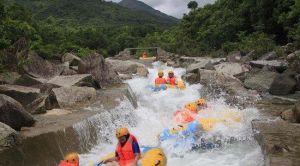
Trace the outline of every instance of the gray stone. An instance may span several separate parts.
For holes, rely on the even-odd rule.
[[[20,75],[16,72],[3,72],[5,73],[1,73],[0,76],[0,84],[14,84],[17,79],[21,77],[21,75]]]
[[[28,74],[34,77],[39,78],[49,79],[53,77],[57,76],[61,74],[63,70],[63,68],[64,67],[55,65],[44,59],[35,54],[30,54],[29,57],[30,64],[24,65],[23,67],[27,74]]]
[[[289,110],[283,111],[281,114],[281,118],[284,120],[291,122],[295,122],[295,119],[293,111],[290,109]]]
[[[78,73],[74,70],[70,69],[64,69],[61,75],[75,75]]]
[[[188,73],[184,75],[183,78],[184,80],[191,84],[195,84],[200,83],[200,79],[199,74],[195,73]]]
[[[91,74],[75,74],[77,75],[63,76],[57,76],[53,78],[46,83],[51,84],[63,87],[79,86],[83,86],[94,87],[94,83],[93,78]]]
[[[40,78],[35,78],[30,76],[26,74],[24,75],[23,75],[15,81],[16,86],[17,85],[24,86],[34,86],[42,84],[47,82],[48,80]]]
[[[106,59],[106,62],[111,64],[111,65],[113,69],[114,70],[120,74],[125,74],[136,75],[146,77],[148,75],[148,71],[146,66],[144,64],[132,61],[129,60],[125,61],[111,59],[107,58],[109,59]]]
[[[12,98],[8,96],[1,94],[0,95],[0,122],[4,123],[12,128],[16,130],[20,130],[22,126],[23,127],[31,127],[35,122],[34,118],[27,112],[25,110],[21,104]]]
[[[295,105],[293,109],[293,113],[295,118],[295,122],[300,123],[300,99]]]
[[[204,69],[209,70],[216,70],[213,63],[210,61],[205,65]]]
[[[86,87],[79,87],[71,86],[73,87],[69,87],[53,88],[52,90],[56,100],[57,100],[58,104],[60,108],[71,108],[87,104],[94,99],[95,99],[96,95],[96,91],[94,88]]]
[[[24,107],[26,107],[30,104],[37,99],[41,97],[40,92],[40,90],[36,88],[22,86],[14,85],[9,85],[5,84],[7,85],[0,85],[0,93],[7,95],[21,103]]]
[[[278,73],[267,71],[262,70],[257,72],[251,73],[249,73],[246,78],[244,82],[245,87],[251,89],[256,90],[262,92],[268,92]]]
[[[249,69],[244,65],[242,65],[238,63],[224,62],[226,63],[221,63],[215,66],[216,71],[220,73],[222,73],[228,75],[233,75],[231,76],[243,73],[249,71]]]
[[[240,62],[240,61],[242,57],[242,55],[240,51],[236,51],[229,53],[229,54],[226,59],[228,62]]]
[[[21,139],[20,138],[19,134],[14,130],[5,124],[0,122],[0,152],[6,149],[8,149],[14,147],[19,144]]]
[[[294,93],[296,88],[296,80],[287,73],[283,73],[281,74],[276,76],[271,85],[269,90],[270,94],[277,95],[286,95]]]
[[[262,68],[266,66],[269,66],[276,69],[278,72],[282,72],[287,69],[288,64],[286,63],[288,62],[277,60],[269,60],[271,61],[263,60],[258,60],[256,61],[251,61],[250,64],[251,66],[259,68]]]
[[[299,91],[300,91],[300,74],[299,74],[295,76],[296,82],[296,90]]]
[[[78,66],[78,65],[81,60],[81,58],[80,58],[75,55],[71,53],[65,53],[62,57],[62,61],[63,63],[67,62],[71,65],[69,66]]]
[[[106,62],[105,61],[102,55],[97,54],[93,54],[91,55],[86,57],[80,61],[78,68],[78,73],[81,74],[91,74],[97,83],[99,87],[109,86],[113,84],[117,84],[121,83],[121,79],[118,77],[117,73],[113,70],[112,65]]]
[[[202,61],[195,63],[191,64],[187,67],[187,71],[185,72],[190,73],[197,73],[198,71],[198,69],[204,69],[205,67],[210,61],[209,59],[203,59]]]
[[[278,57],[275,51],[271,51],[273,52],[270,52],[261,56],[258,60],[274,60]]]

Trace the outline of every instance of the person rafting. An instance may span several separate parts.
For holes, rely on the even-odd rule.
[[[136,137],[129,133],[128,129],[126,128],[118,128],[116,132],[116,136],[118,140],[117,149],[116,147],[115,157],[110,158],[103,161],[102,163],[107,165],[108,166],[137,166],[137,163],[141,156],[141,154],[138,142],[136,138]]]
[[[179,124],[185,124],[193,121],[197,115],[199,110],[198,109],[197,104],[193,102],[190,102],[185,105],[183,110],[179,110],[174,113],[174,121]]]
[[[165,85],[167,83],[165,78],[163,78],[164,74],[163,70],[159,70],[158,72],[158,76],[155,80],[155,86],[159,87],[161,85]]]
[[[201,110],[207,108],[207,103],[205,99],[201,98],[199,98],[195,103],[197,104],[198,108],[198,110]]]
[[[175,86],[176,85],[177,85],[176,77],[174,75],[174,71],[172,70],[171,69],[168,73],[168,77],[166,81],[167,81],[167,84]]]
[[[142,57],[143,58],[145,59],[149,57],[148,56],[146,52],[143,52]]]
[[[79,166],[79,155],[76,153],[71,153],[67,154],[64,158],[65,159],[61,161],[59,165],[60,166]]]

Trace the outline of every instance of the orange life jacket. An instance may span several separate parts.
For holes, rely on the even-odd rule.
[[[60,162],[59,166],[79,166],[79,164],[78,163],[74,164],[76,163],[69,163],[63,160],[63,161]]]
[[[170,78],[169,76],[167,79],[167,82],[171,85],[176,85],[176,78],[174,77]]]
[[[130,135],[127,141],[123,147],[122,147],[120,143],[118,143],[116,152],[118,153],[119,161],[120,166],[128,166],[128,165],[133,163],[134,162],[136,157],[133,150],[132,145],[133,142],[137,142],[136,138],[132,135]]]
[[[157,85],[166,84],[166,80],[163,78],[158,77],[158,78],[155,79],[155,84]]]
[[[175,112],[174,115],[174,121],[177,123],[181,124],[185,124],[193,121],[197,115],[197,114],[194,113],[188,110],[179,110]]]

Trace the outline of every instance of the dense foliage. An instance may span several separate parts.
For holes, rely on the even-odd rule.
[[[274,49],[279,45],[283,45],[293,41],[298,48],[300,45],[300,0],[217,0],[215,4],[207,5],[204,7],[193,10],[188,14],[184,16],[179,26],[170,30],[152,35],[148,35],[141,45],[149,45],[153,43],[163,47],[168,50],[174,52],[191,55],[203,55],[212,54],[218,56],[224,55],[229,52],[235,50],[245,50],[243,51],[255,50],[258,55]],[[192,8],[191,4],[193,1],[188,5]]]

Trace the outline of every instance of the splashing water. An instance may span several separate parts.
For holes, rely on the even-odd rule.
[[[168,166],[198,166],[202,165],[223,166],[258,166],[263,165],[263,156],[257,143],[253,140],[251,126],[251,120],[259,117],[257,108],[248,108],[241,110],[227,106],[223,98],[219,98],[208,101],[209,108],[199,113],[200,117],[218,117],[221,111],[230,109],[242,116],[242,121],[233,125],[228,126],[220,124],[215,126],[212,131],[207,132],[204,136],[210,138],[216,135],[221,136],[223,141],[224,145],[220,148],[190,152],[188,145],[180,146],[174,148],[171,141],[159,144],[158,135],[166,128],[174,127],[173,118],[173,113],[184,106],[187,102],[194,101],[201,97],[199,92],[202,87],[200,84],[194,85],[187,85],[186,90],[170,89],[166,91],[152,92],[147,86],[152,84],[157,74],[157,69],[163,69],[166,74],[169,70],[173,70],[178,79],[186,72],[181,68],[171,68],[157,62],[153,64],[153,68],[149,68],[149,73],[148,78],[141,78],[139,77],[126,81],[130,85],[138,99],[138,109],[128,106],[129,101],[123,101],[120,106],[111,111],[109,111],[99,114],[98,119],[96,124],[99,131],[97,133],[101,135],[99,138],[106,138],[98,140],[98,145],[93,148],[89,153],[80,155],[81,165],[85,166],[92,161],[95,161],[109,153],[114,151],[117,143],[114,134],[115,129],[120,126],[127,126],[131,132],[138,138],[140,145],[151,146],[159,146],[164,149],[168,159]],[[88,134],[83,129],[84,124],[76,127],[79,134],[83,137]],[[230,142],[231,138],[234,138],[235,142]],[[82,138],[82,140],[85,144],[87,141]]]

